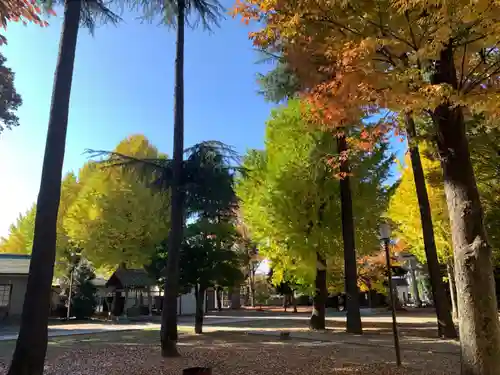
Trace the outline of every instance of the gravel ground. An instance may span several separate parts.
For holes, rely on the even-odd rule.
[[[158,332],[143,331],[139,332],[121,332],[59,338],[50,342],[45,373],[47,375],[123,375],[164,374],[181,375],[183,368],[194,366],[212,366],[214,375],[233,375],[242,374],[249,375],[306,374],[311,375],[344,374],[396,375],[403,374],[459,374],[459,356],[451,354],[435,354],[431,352],[403,352],[403,368],[395,368],[393,351],[383,347],[356,345],[334,342],[323,342],[300,339],[281,341],[279,337],[255,335],[233,332],[212,332],[200,336],[190,335],[182,335],[178,346],[182,356],[174,359],[162,359],[159,352],[158,341]],[[0,374],[6,374],[13,344],[0,345]]]

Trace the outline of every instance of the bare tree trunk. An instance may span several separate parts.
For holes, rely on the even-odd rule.
[[[218,287],[217,286],[216,291],[217,307],[218,311],[221,311],[222,309],[222,292],[223,292],[222,288]]]
[[[450,295],[451,302],[452,308],[452,315],[454,320],[458,320],[457,301],[457,294],[455,282],[455,277],[454,273],[453,260],[449,260],[447,264],[447,270],[449,283]]]
[[[179,276],[179,257],[183,234],[184,218],[184,195],[182,189],[182,183],[184,143],[184,44],[185,0],[177,0],[177,31],[175,75],[174,133],[173,173],[171,195],[171,225],[169,237],[169,255],[167,261],[167,274],[165,282],[165,295],[162,313],[161,336],[161,352],[163,357],[173,357],[179,355],[175,345],[178,338],[177,325],[177,303]]]
[[[483,213],[470,156],[462,108],[445,103],[434,109],[433,118],[437,133],[437,142],[443,171],[445,191],[450,219],[455,263],[455,278],[458,298],[458,310],[462,365],[461,371],[463,375],[500,375],[500,326],[498,316],[492,260],[492,250],[487,238],[483,222]],[[449,84],[453,87],[457,88],[457,78],[454,62],[453,48],[449,45],[444,47],[436,64],[436,69],[432,79],[433,84]]]
[[[283,296],[283,303],[282,303],[284,310],[284,312],[287,312],[288,301],[287,300],[287,296],[285,293]]]
[[[325,308],[327,296],[326,273],[326,266],[325,261],[321,255],[317,252],[317,265],[315,283],[315,294],[313,300],[313,308],[312,315],[310,319],[310,328],[317,330],[321,330],[325,329]]]
[[[57,218],[60,200],[62,171],[65,151],[70,99],[74,64],[81,9],[81,1],[66,1],[64,11],[64,22],[62,28],[57,65],[55,72],[51,106],[40,187],[37,204],[32,252],[27,286],[24,301],[19,334],[8,375],[43,375],[48,338],[48,324],[51,296],[51,289],[56,251],[56,236]]]
[[[405,114],[405,122],[411,161],[420,213],[424,244],[432,291],[436,311],[438,327],[438,333],[439,337],[454,338],[458,336],[453,322],[450,310],[450,306],[446,297],[441,275],[434,235],[431,211],[427,192],[425,179],[418,146],[416,142],[416,130],[414,121],[410,114]]]
[[[298,312],[297,308],[297,304],[295,296],[295,292],[293,291],[292,290],[291,298],[291,302],[293,306],[293,312],[296,313]]]
[[[340,181],[341,206],[342,226],[342,230],[344,249],[345,275],[345,285],[347,316],[346,329],[347,333],[362,334],[362,329],[359,301],[359,293],[357,283],[357,270],[353,213],[351,189],[349,176],[350,170],[346,153],[348,149],[346,138],[344,135],[337,138],[338,151],[340,155],[341,161],[340,171],[345,174]]]
[[[205,289],[204,294],[204,310],[205,314],[208,314],[209,310],[208,301],[208,294],[207,289]]]
[[[201,334],[203,330],[204,307],[204,298],[205,288],[197,286],[196,284],[195,289],[196,304],[195,321],[195,333],[197,334]]]

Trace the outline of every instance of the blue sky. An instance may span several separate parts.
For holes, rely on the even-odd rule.
[[[138,22],[133,15],[124,15],[125,22],[118,26],[104,26],[97,28],[93,38],[84,28],[80,30],[75,63],[64,171],[78,170],[87,159],[83,153],[86,148],[110,150],[121,140],[131,134],[143,133],[163,152],[171,153],[172,147],[175,32],[165,27]],[[258,57],[248,38],[249,28],[237,20],[228,17],[212,34],[199,30],[188,30],[186,36],[185,65],[185,146],[204,140],[216,139],[231,145],[242,154],[247,148],[263,147],[265,122],[272,106],[257,94],[256,73],[266,71],[270,66],[256,64]],[[38,193],[54,73],[58,49],[61,20],[59,16],[49,18],[50,26],[43,29],[34,25],[10,24],[6,34],[9,44],[1,49],[16,74],[15,85],[25,102],[19,112],[21,127],[4,132],[0,137],[0,236],[7,236],[9,226],[21,212],[26,211],[36,199]],[[232,1],[228,0],[225,5],[231,7]]]
[[[86,148],[111,149],[121,140],[130,134],[143,133],[162,151],[171,153],[172,147],[175,32],[165,27],[140,23],[131,15],[124,15],[125,22],[117,27],[101,26],[92,38],[84,28],[80,30],[76,56],[64,170],[78,170],[87,159],[82,153]],[[187,30],[185,57],[185,144],[190,145],[202,140],[215,139],[233,145],[240,153],[251,147],[262,147],[265,122],[271,107],[257,94],[256,73],[269,68],[255,63],[258,57],[247,37],[249,28],[236,19],[228,17],[212,35],[202,30]],[[9,44],[1,49],[7,58],[8,64],[16,73],[15,85],[25,102],[19,112],[21,125],[11,131],[6,131],[0,137],[0,177],[0,236],[7,234],[9,225],[35,201],[38,192],[47,126],[54,70],[57,56],[61,21],[60,16],[49,18],[50,27],[42,29],[33,25],[10,24],[6,34]]]

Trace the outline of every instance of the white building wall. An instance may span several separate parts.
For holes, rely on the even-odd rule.
[[[8,286],[8,285],[12,285],[8,314],[10,316],[20,316],[22,312],[27,283],[28,275],[0,275],[0,284]]]
[[[182,295],[183,296],[178,297],[178,314],[181,315],[194,315],[196,310],[196,300],[195,296],[194,287],[193,289],[190,293]]]
[[[196,303],[194,287],[191,292],[178,297],[177,302],[178,309],[177,310],[179,315],[194,315],[196,308]],[[152,288],[152,295],[154,296],[163,295],[157,286]]]

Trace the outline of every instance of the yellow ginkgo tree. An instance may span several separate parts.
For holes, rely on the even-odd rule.
[[[64,221],[64,227],[73,242],[79,246],[85,255],[96,267],[113,268],[122,263],[134,267],[140,267],[148,263],[155,250],[156,245],[163,240],[168,230],[168,209],[169,205],[168,194],[158,192],[148,186],[137,171],[120,168],[114,168],[102,163],[92,162],[81,170],[82,187],[77,198],[68,211]],[[133,157],[159,157],[159,153],[143,135],[128,137],[117,146],[116,151]]]
[[[454,317],[457,318],[457,306],[453,264],[453,250],[451,238],[451,233],[445,195],[442,180],[442,174],[439,160],[432,156],[431,145],[420,143],[421,162],[426,182],[427,193],[431,210],[435,244],[440,264],[446,264],[448,273],[447,277],[450,284],[451,300],[451,305]],[[421,263],[427,263],[418,198],[415,193],[415,185],[413,171],[409,154],[407,154],[403,165],[400,165],[401,177],[394,194],[391,198],[388,211],[388,215],[396,225],[395,235],[405,243],[407,249],[417,257]]]

